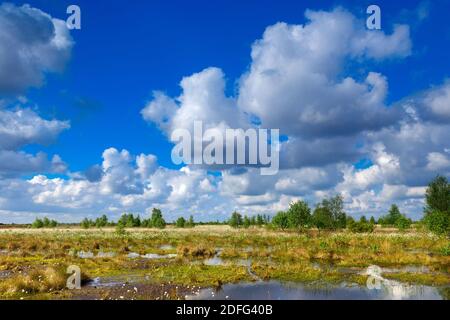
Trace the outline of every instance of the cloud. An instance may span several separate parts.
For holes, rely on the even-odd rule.
[[[17,94],[23,92],[29,87],[39,87],[43,82],[45,73],[62,71],[70,56],[73,42],[64,21],[54,18],[42,11],[25,4],[19,7],[9,3],[0,4],[0,94]]]
[[[169,137],[174,130],[179,129],[186,129],[192,132],[194,121],[203,121],[205,129],[222,127],[223,128],[240,128],[244,126],[248,126],[243,119],[243,114],[239,112],[236,107],[235,100],[230,97],[226,97],[224,93],[225,87],[224,73],[220,69],[211,67],[187,77],[183,78],[180,84],[183,93],[175,99],[169,97],[160,92],[154,92],[154,99],[147,104],[141,111],[143,118],[148,121],[154,122]]]
[[[156,125],[169,140],[173,130],[183,128],[192,131],[193,121],[203,121],[204,128],[279,128],[286,138],[281,147],[281,170],[277,176],[261,176],[255,167],[205,167],[187,166],[180,169],[172,169],[160,165],[156,156],[149,154],[132,155],[129,151],[110,148],[103,151],[103,161],[88,168],[83,172],[68,172],[66,177],[53,178],[40,174],[28,179],[18,179],[15,168],[0,169],[12,174],[0,180],[0,216],[9,214],[30,220],[33,211],[49,214],[62,213],[61,218],[72,221],[105,213],[114,219],[125,211],[148,215],[153,207],[160,207],[168,220],[193,214],[197,220],[211,220],[227,218],[234,209],[246,214],[272,214],[287,207],[291,201],[303,199],[313,206],[324,197],[340,193],[344,195],[346,210],[353,215],[384,215],[392,203],[397,203],[408,216],[420,219],[426,185],[438,172],[450,176],[450,157],[448,109],[450,92],[448,82],[409,96],[389,106],[386,101],[389,94],[389,78],[367,67],[384,63],[392,64],[413,54],[409,26],[395,24],[390,33],[365,30],[365,23],[344,9],[338,8],[330,11],[307,11],[304,25],[280,23],[267,27],[262,37],[252,45],[250,66],[239,78],[235,95],[228,95],[226,74],[219,68],[209,67],[180,80],[181,94],[173,98],[160,91],[155,91],[152,98],[141,111],[143,119]],[[70,124],[57,120],[45,120],[29,109],[19,108],[14,111],[0,111],[4,124],[0,128],[0,153],[27,171],[36,171],[51,167],[63,172],[64,164],[57,155],[50,160],[43,154],[30,155],[20,150],[24,145],[50,143]],[[362,169],[354,164],[364,158],[370,164]],[[43,68],[37,73],[42,80]],[[208,169],[220,171],[211,174]]]
[[[0,110],[0,149],[7,150],[14,150],[29,144],[37,144],[46,145],[52,143],[62,131],[67,129],[71,126],[68,121],[50,120],[46,120],[42,118],[33,110],[19,107],[15,110]]]
[[[14,110],[4,109],[0,109],[0,177],[11,177],[45,172],[50,173],[64,173],[68,167],[58,155],[54,155],[50,160],[44,152],[39,152],[34,155],[20,150],[23,146],[38,144],[43,145],[47,145],[53,142],[62,131],[67,129],[71,126],[68,121],[48,120],[42,118],[34,111],[28,108],[17,106]]]
[[[272,128],[281,128],[285,134],[309,138],[347,136],[370,130],[377,130],[396,122],[400,116],[397,110],[387,110],[384,104],[388,88],[387,79],[379,73],[369,72],[363,81],[358,81],[343,72],[346,62],[353,60],[356,64],[367,60],[403,57],[410,54],[411,43],[407,26],[397,26],[391,35],[366,30],[363,23],[343,9],[336,9],[330,12],[307,11],[306,16],[309,21],[304,25],[289,25],[282,22],[267,28],[262,39],[255,42],[252,48],[252,61],[249,72],[243,75],[240,85],[238,105],[241,109],[258,117],[264,126]]]
[[[253,44],[251,55],[252,60],[248,71],[241,76],[235,98],[224,95],[225,79],[223,71],[217,68],[207,68],[200,72],[184,78],[181,82],[182,94],[176,98],[169,97],[160,92],[155,92],[154,97],[141,112],[144,119],[155,124],[169,137],[173,130],[183,128],[192,131],[193,121],[203,121],[205,128],[246,128],[255,126],[254,118],[262,128],[281,129],[281,134],[289,136],[289,141],[284,144],[281,156],[281,165],[285,168],[298,168],[312,164],[321,165],[356,160],[361,153],[356,146],[360,135],[395,125],[404,115],[404,109],[385,105],[388,88],[388,79],[380,73],[368,72],[360,82],[346,73],[345,66],[351,61],[360,64],[366,61],[401,58],[410,55],[412,46],[408,26],[397,24],[391,34],[366,30],[364,22],[357,19],[346,10],[340,8],[329,11],[306,11],[307,24],[293,25],[278,23],[266,29],[262,38]]]
[[[339,8],[329,11],[306,11],[306,24],[294,25],[281,22],[266,28],[262,38],[254,42],[251,52],[251,62],[249,68],[240,78],[235,96],[225,97],[225,79],[223,71],[217,68],[208,68],[181,81],[182,94],[175,99],[158,92],[153,99],[141,112],[145,120],[155,123],[169,137],[172,130],[182,127],[190,129],[194,120],[201,120],[210,127],[249,127],[280,128],[282,134],[287,136],[281,147],[281,171],[276,177],[262,177],[252,168],[240,170],[222,169],[218,186],[221,196],[234,200],[233,204],[244,210],[270,210],[277,207],[284,201],[300,197],[314,203],[322,198],[339,192],[344,195],[347,209],[353,214],[382,214],[395,201],[412,216],[419,218],[426,184],[439,169],[446,173],[448,159],[445,150],[449,150],[447,116],[449,101],[448,82],[390,105],[385,102],[389,91],[389,81],[383,74],[365,69],[375,63],[394,63],[411,55],[413,46],[409,26],[396,24],[390,33],[366,30],[365,23],[344,9]],[[357,169],[354,164],[362,159],[369,159],[370,167]]]

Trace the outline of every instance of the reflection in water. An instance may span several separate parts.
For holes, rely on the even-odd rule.
[[[165,259],[176,258],[177,256],[177,254],[167,254],[165,255],[155,254],[154,254],[151,253],[140,256],[146,259]]]
[[[224,299],[241,300],[342,300],[385,300],[395,299],[428,300],[438,300],[442,299],[437,289],[432,287],[422,286],[408,286],[404,285],[391,287],[383,285],[380,290],[370,290],[365,287],[344,285],[338,286],[310,286],[298,283],[284,283],[276,281],[261,282],[249,283],[229,284],[222,286],[219,290],[207,289],[201,290],[198,295],[187,296],[187,300],[220,300]]]
[[[128,258],[133,259],[139,258],[141,257],[145,259],[152,259],[150,260],[157,259],[169,259],[176,258],[177,256],[177,254],[168,254],[162,255],[158,254],[150,253],[143,255],[133,252],[132,252],[127,255]]]
[[[215,256],[211,258],[203,260],[203,264],[210,266],[225,266],[229,265],[242,266],[247,268],[247,273],[256,281],[261,281],[261,278],[260,278],[252,271],[251,266],[252,262],[251,259],[233,259],[225,260],[220,257],[221,251],[222,250],[218,250]]]
[[[79,251],[77,254],[78,257],[84,259],[89,259],[97,257],[98,258],[110,258],[115,257],[116,254],[113,252],[101,252],[103,251],[98,252],[97,256],[95,256],[93,252],[89,251],[85,252],[86,251]]]
[[[86,283],[86,286],[99,288],[106,287],[123,287],[128,284],[137,283],[142,283],[150,279],[148,275],[137,275],[129,274],[131,275],[126,275],[106,277],[98,277],[93,279]]]

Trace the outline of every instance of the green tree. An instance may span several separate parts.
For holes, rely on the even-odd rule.
[[[427,228],[434,233],[441,235],[450,235],[450,185],[446,177],[438,176],[432,181],[431,181],[426,191],[426,205],[424,209],[425,212],[425,216],[423,220]]]
[[[96,219],[95,224],[97,228],[99,228],[106,227],[108,224],[108,219],[106,215],[104,213],[102,216]]]
[[[151,219],[151,223],[152,227],[161,229],[165,228],[166,224],[166,223],[163,217],[161,210],[157,208],[153,208],[152,213]]]
[[[51,220],[50,223],[49,227],[52,228],[56,228],[58,224],[56,220]]]
[[[372,215],[369,221],[371,223],[369,224],[375,225],[376,223],[375,219]]]
[[[343,199],[341,195],[337,195],[329,199],[324,199],[321,203],[317,205],[312,218],[313,223],[317,228],[322,229],[332,229],[345,228],[347,221],[347,216],[343,208]]]
[[[237,211],[233,212],[231,217],[229,221],[229,225],[232,227],[236,228],[242,225],[243,223],[242,217]]]
[[[404,215],[400,215],[402,216],[398,218],[396,222],[395,227],[402,231],[407,229],[411,227],[412,221],[405,216]]]
[[[186,224],[187,227],[191,228],[195,227],[195,224],[194,219],[192,215],[190,215],[189,219]]]
[[[272,222],[272,223],[274,226],[283,230],[287,229],[289,226],[289,217],[287,213],[288,212],[280,211],[273,217]]]
[[[432,232],[439,235],[450,235],[450,220],[447,213],[437,210],[430,212],[426,214],[424,218],[424,222],[427,228]]]
[[[251,220],[245,215],[243,219],[243,227],[245,228],[249,228],[251,224]]]
[[[401,219],[402,215],[397,205],[395,204],[393,204],[390,209],[387,215],[380,218],[381,221],[378,221],[384,226],[395,226],[398,220]]]
[[[176,227],[180,228],[184,228],[186,225],[186,221],[184,217],[179,217],[176,221]]]
[[[43,220],[43,226],[46,228],[50,227],[51,222],[46,216]]]
[[[258,226],[262,226],[264,224],[264,220],[262,215],[258,214],[256,217],[256,223]]]
[[[445,213],[450,214],[450,185],[446,177],[441,176],[437,176],[434,180],[430,182],[426,191],[426,200],[425,213],[430,213],[434,211],[440,211]]]
[[[93,224],[92,223],[88,218],[84,218],[81,222],[80,224],[82,228],[86,229],[91,228],[89,227]]]
[[[319,229],[335,229],[335,222],[333,218],[333,215],[329,208],[325,206],[319,205],[315,208],[312,219],[314,225]]]
[[[38,218],[36,218],[34,222],[32,224],[32,228],[43,228],[44,226],[44,224],[42,220]]]
[[[289,228],[293,228],[298,229],[305,227],[310,223],[311,219],[311,210],[306,202],[302,201],[298,201],[291,204],[287,212],[288,220],[288,224]]]

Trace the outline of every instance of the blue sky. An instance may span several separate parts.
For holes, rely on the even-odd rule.
[[[0,92],[5,111],[32,108],[41,119],[70,122],[70,129],[61,129],[49,143],[31,140],[13,150],[34,156],[43,151],[50,157],[58,155],[66,165],[65,170],[14,170],[14,176],[4,169],[2,181],[5,195],[0,203],[0,221],[27,221],[36,215],[47,214],[65,220],[76,220],[85,215],[93,216],[106,211],[114,217],[126,210],[145,212],[154,205],[166,206],[172,216],[200,211],[200,219],[221,218],[236,208],[249,213],[272,211],[287,205],[293,198],[305,198],[313,205],[319,196],[340,192],[348,195],[348,210],[356,215],[366,212],[379,216],[394,201],[400,202],[406,212],[417,218],[420,214],[422,197],[418,196],[428,180],[438,173],[447,175],[447,142],[425,136],[421,141],[433,140],[437,143],[424,154],[412,155],[410,150],[398,151],[382,126],[368,134],[365,127],[344,144],[361,143],[365,153],[346,157],[320,166],[297,163],[286,166],[285,170],[298,170],[299,182],[311,171],[323,170],[324,182],[311,185],[310,192],[273,192],[287,179],[265,183],[256,175],[250,184],[266,185],[266,190],[244,190],[239,194],[229,193],[226,181],[216,174],[198,178],[200,182],[206,179],[213,186],[206,202],[193,190],[170,205],[170,198],[182,181],[168,187],[169,197],[150,200],[144,204],[127,206],[109,203],[115,195],[110,193],[104,203],[88,203],[65,207],[57,200],[44,203],[30,199],[40,196],[31,191],[26,205],[22,207],[10,204],[17,197],[10,184],[30,180],[39,175],[52,179],[62,178],[69,184],[94,165],[100,166],[104,160],[103,152],[109,148],[128,151],[131,158],[141,154],[156,156],[159,167],[177,172],[181,167],[173,165],[170,155],[173,145],[155,119],[144,119],[140,111],[153,101],[153,91],[159,90],[172,99],[184,95],[179,81],[210,67],[219,67],[225,80],[225,95],[237,101],[243,88],[238,80],[256,64],[251,55],[252,44],[263,37],[265,29],[281,21],[289,25],[307,25],[311,19],[305,17],[305,10],[333,12],[339,6],[363,24],[366,18],[366,9],[371,1],[126,1],[78,1],[82,14],[82,29],[69,31],[73,44],[61,72],[43,71],[43,80],[40,86],[28,85],[20,93]],[[411,49],[394,48],[392,54],[378,58],[349,55],[337,62],[342,67],[333,82],[349,77],[362,84],[371,71],[388,79],[388,90],[382,100],[387,110],[409,99],[421,106],[426,97],[441,94],[445,97],[445,82],[450,72],[450,26],[447,22],[450,2],[441,1],[377,1],[382,11],[382,33],[392,35],[396,24],[408,25]],[[345,188],[351,173],[344,174],[341,166],[357,164],[352,174],[354,179],[370,179],[356,177],[358,170],[371,169],[377,162],[373,159],[383,153],[398,159],[401,172],[411,170],[409,160],[417,156],[416,164],[427,158],[429,163],[416,168],[419,178],[382,176],[356,190]],[[66,20],[66,8],[72,1],[12,1],[18,11],[24,3],[58,19]],[[389,124],[392,136],[401,136],[403,118]],[[386,191],[394,185],[399,191],[389,199],[380,197],[384,186]],[[287,130],[286,135],[301,140],[306,133]],[[439,124],[439,136],[448,132],[442,121],[434,121]],[[367,194],[372,190],[378,199],[371,204]],[[131,195],[118,190],[109,190],[118,197]],[[360,207],[350,199],[357,195],[361,197]],[[425,115],[421,124],[430,123],[431,116]],[[83,186],[81,193],[90,188],[102,188],[98,186]],[[259,116],[271,122],[266,113],[262,112]],[[385,148],[373,147],[382,142]],[[95,197],[87,191],[86,198]],[[77,193],[71,200],[79,201]],[[17,107],[17,101],[27,99]],[[186,184],[194,189],[196,185]]]
[[[53,75],[48,78],[46,86],[30,91],[29,97],[41,105],[42,111],[51,116],[71,119],[72,129],[61,136],[57,144],[50,146],[50,151],[58,153],[71,164],[74,170],[82,170],[101,160],[98,151],[113,146],[136,153],[144,152],[156,154],[164,166],[171,166],[170,151],[172,147],[157,130],[143,121],[139,113],[140,109],[151,96],[151,90],[162,90],[173,96],[180,93],[179,82],[181,78],[210,66],[220,67],[226,72],[230,93],[234,91],[233,83],[250,64],[250,46],[262,33],[266,27],[277,22],[300,23],[304,22],[303,12],[307,9],[329,9],[340,4],[365,18],[365,10],[372,1],[318,1],[313,4],[309,1],[245,1],[241,2],[219,1],[213,4],[209,1],[136,1],[130,4],[117,1],[80,1],[79,5],[82,10],[82,30],[71,32],[77,44],[73,51],[73,57],[63,74]],[[447,54],[450,50],[450,33],[447,41],[442,41],[440,29],[445,35],[447,12],[434,5],[433,16],[421,24],[419,32],[413,37],[418,57],[413,57],[400,64],[376,65],[375,69],[388,76],[392,88],[389,98],[394,101],[404,96],[433,84],[438,84],[449,74],[450,62]],[[418,1],[386,1],[382,4],[384,23],[391,28],[392,22],[404,21],[415,23],[404,11],[417,9],[424,2]],[[66,18],[65,8],[73,2],[67,1],[23,1],[45,11],[58,18]]]

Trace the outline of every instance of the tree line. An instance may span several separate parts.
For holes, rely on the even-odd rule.
[[[363,215],[358,221],[345,213],[342,195],[337,195],[330,198],[325,198],[312,210],[306,201],[299,201],[292,203],[286,211],[281,211],[272,216],[259,214],[251,216],[243,216],[235,210],[228,221],[221,222],[195,223],[192,214],[187,220],[183,217],[179,217],[173,224],[179,228],[191,228],[198,224],[228,224],[233,228],[256,226],[264,226],[284,230],[288,229],[301,231],[310,228],[329,230],[348,229],[353,232],[372,232],[376,224],[386,227],[393,227],[403,230],[409,229],[414,222],[399,211],[399,207],[394,203],[388,213],[377,220],[372,216],[369,220]],[[450,185],[446,177],[438,176],[428,184],[425,197],[424,218],[417,223],[435,234],[450,236]],[[153,208],[151,215],[148,219],[143,219],[138,215],[124,213],[116,223],[108,220],[108,216],[104,215],[94,220],[86,218],[82,220],[80,224],[83,228],[116,226],[120,229],[141,227],[146,228],[165,228],[167,224],[160,209]],[[52,228],[58,225],[57,221],[46,218],[34,220],[32,228]]]
[[[343,199],[341,195],[336,196],[324,199],[312,210],[306,201],[299,201],[292,203],[286,211],[281,211],[277,213],[272,217],[265,217],[260,224],[250,222],[255,220],[242,215],[234,211],[229,221],[229,225],[233,227],[248,227],[251,225],[267,225],[271,227],[283,230],[304,230],[310,228],[315,228],[329,230],[348,229],[353,232],[373,232],[376,224],[386,227],[394,227],[400,230],[405,230],[411,227],[413,221],[404,214],[400,212],[399,207],[395,204],[392,205],[388,213],[377,220],[372,216],[369,220],[363,215],[358,221],[345,213]],[[438,176],[430,182],[426,191],[425,201],[424,216],[417,224],[436,234],[450,236],[450,185],[446,177]]]

